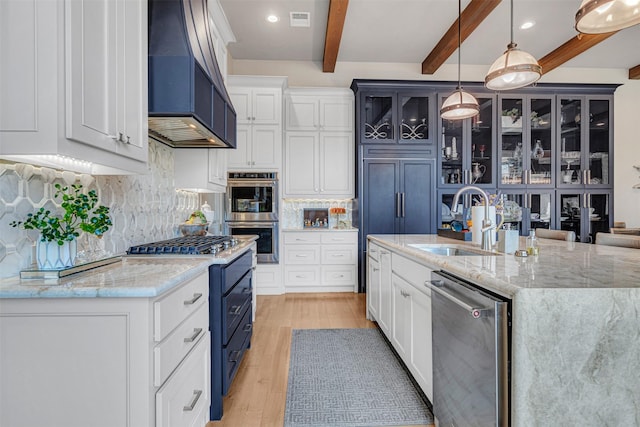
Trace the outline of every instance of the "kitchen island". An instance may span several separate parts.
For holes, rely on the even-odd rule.
[[[211,419],[210,406],[221,406],[223,374],[229,383],[250,341],[251,333],[252,268],[257,236],[241,238],[237,245],[215,255],[178,255],[126,256],[114,263],[58,279],[27,279],[13,278],[0,281],[0,425],[15,426],[53,425],[60,426],[141,426],[204,425]],[[230,322],[224,317],[228,310],[234,314]],[[227,352],[233,361],[223,365]]]
[[[640,425],[640,388],[638,384],[640,365],[640,250],[541,239],[539,256],[522,258],[504,254],[485,256],[442,256],[433,254],[410,245],[435,245],[479,248],[472,244],[433,235],[368,235],[369,241],[435,271],[443,270],[511,300],[512,305],[511,368],[511,424],[515,426],[590,425],[597,426],[608,425],[623,426]],[[519,246],[524,249],[524,237]]]

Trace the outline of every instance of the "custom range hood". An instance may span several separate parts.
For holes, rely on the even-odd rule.
[[[207,0],[149,0],[149,39],[148,78],[149,110],[148,114],[149,136],[175,148],[236,148],[236,114],[227,92],[216,60],[211,34]]]

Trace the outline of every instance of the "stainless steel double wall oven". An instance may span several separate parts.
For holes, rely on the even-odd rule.
[[[257,246],[258,263],[278,263],[278,249],[279,245],[278,234],[279,221],[278,217],[279,207],[278,176],[277,172],[228,172],[227,191],[225,203],[225,223],[226,233],[230,235],[258,235]]]

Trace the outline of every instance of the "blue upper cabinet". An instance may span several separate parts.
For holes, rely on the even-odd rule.
[[[354,88],[360,98],[358,104],[359,111],[356,111],[359,134],[358,142],[362,144],[404,144],[409,145],[434,144],[436,133],[435,90],[429,89],[398,86],[388,90],[383,87],[361,88],[354,82]]]

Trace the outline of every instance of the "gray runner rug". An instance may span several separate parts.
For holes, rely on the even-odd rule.
[[[284,427],[364,427],[433,424],[433,415],[401,364],[377,329],[311,329],[307,330],[293,330]]]

